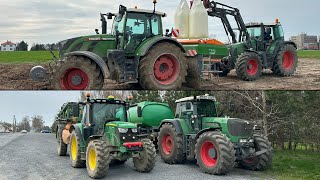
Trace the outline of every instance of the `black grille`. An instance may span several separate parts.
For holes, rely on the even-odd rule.
[[[235,136],[248,137],[252,135],[254,124],[249,122],[249,121],[238,119],[229,119],[228,122],[228,127],[229,133],[233,136]]]
[[[131,129],[130,130],[129,128],[127,133],[120,133],[120,135],[121,141],[126,142],[130,142],[137,141],[137,133],[133,133]],[[122,138],[124,137],[125,139]],[[134,137],[136,138],[133,138]]]

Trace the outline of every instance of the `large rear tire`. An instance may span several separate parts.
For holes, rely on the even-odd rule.
[[[245,169],[257,171],[264,170],[268,168],[272,165],[272,158],[273,154],[271,144],[267,139],[266,137],[259,135],[254,135],[254,143],[256,152],[265,149],[267,149],[267,152],[255,157],[250,158],[243,160],[239,162],[239,165]]]
[[[298,63],[298,58],[296,49],[293,45],[287,44],[288,45],[284,45],[284,46],[279,52],[274,63],[273,71],[275,75],[286,77],[286,76],[290,76],[294,74],[296,70]]]
[[[256,80],[261,76],[262,72],[262,63],[261,59],[257,53],[249,52],[245,52],[239,56],[236,65],[236,72],[238,77],[246,81],[252,81]]]
[[[81,142],[80,135],[75,132],[77,131],[72,131],[70,139],[70,156],[71,166],[75,168],[81,168],[85,166],[85,161],[81,159],[81,148],[80,144]]]
[[[152,141],[148,139],[144,139],[142,140],[143,144],[143,150],[144,151],[140,152],[140,157],[134,157],[133,160],[134,166],[138,172],[146,173],[151,172],[154,168],[156,160],[156,150],[154,145]]]
[[[186,78],[186,86],[196,89],[200,88],[201,84],[201,69],[199,67],[197,58],[193,57],[187,59],[188,64],[188,68],[187,73],[188,71]]]
[[[196,146],[195,148],[195,152],[197,163],[202,171],[206,173],[218,175],[223,175],[232,170],[235,165],[235,159],[236,161],[235,152],[232,142],[223,133],[217,132],[211,131],[213,132],[206,132],[200,135],[200,136],[197,140]]]
[[[185,161],[186,157],[184,153],[183,154],[183,149],[184,145],[182,136],[177,134],[176,130],[173,125],[169,123],[164,123],[160,129],[158,143],[158,147],[160,155],[163,161],[168,164],[177,164],[182,163]]]
[[[165,90],[175,90],[181,88],[187,74],[187,60],[184,54],[180,48],[173,44],[165,42],[166,43],[160,43],[153,46],[145,56],[141,59],[139,66],[139,82],[143,89],[160,90],[158,89]]]
[[[87,147],[86,154],[86,167],[88,174],[91,178],[98,179],[105,177],[108,173],[110,160],[109,151],[107,150],[106,143],[102,141],[96,140],[92,140],[94,141],[90,141]]]
[[[104,81],[102,73],[99,67],[91,60],[87,58],[80,56],[70,56],[64,61],[59,61],[57,65],[53,69],[50,79],[51,83],[53,89],[58,90],[101,90],[103,86]]]
[[[61,138],[62,137],[57,137],[59,138],[58,141],[58,145],[57,149],[59,157],[60,156],[66,156],[67,152],[67,144],[65,144]]]

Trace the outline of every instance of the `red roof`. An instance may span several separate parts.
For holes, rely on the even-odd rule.
[[[10,41],[7,41],[7,42],[0,44],[3,45],[16,45]]]

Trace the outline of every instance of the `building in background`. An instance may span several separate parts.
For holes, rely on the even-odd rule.
[[[6,131],[6,127],[4,125],[0,124],[0,133],[4,133]]]
[[[316,36],[311,36],[304,33],[301,34],[297,36],[292,36],[290,40],[296,43],[298,49],[309,50],[319,50],[319,44],[318,37]]]
[[[16,44],[12,42],[7,40],[7,42],[2,43],[1,46],[1,51],[15,51],[16,49]]]

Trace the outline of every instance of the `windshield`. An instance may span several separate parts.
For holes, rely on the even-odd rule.
[[[215,103],[214,101],[200,101],[202,102],[198,102],[194,103],[197,105],[197,114],[204,117],[215,117],[217,116],[216,112],[216,108]]]
[[[261,37],[261,27],[251,27],[247,29],[249,34],[252,38],[256,37],[257,38]]]
[[[120,121],[120,118],[117,118],[117,113],[120,111],[125,111],[125,106],[121,104],[113,104],[99,103],[95,103],[92,108],[93,122],[97,123],[95,124],[100,124],[102,125],[107,122],[110,121]]]

